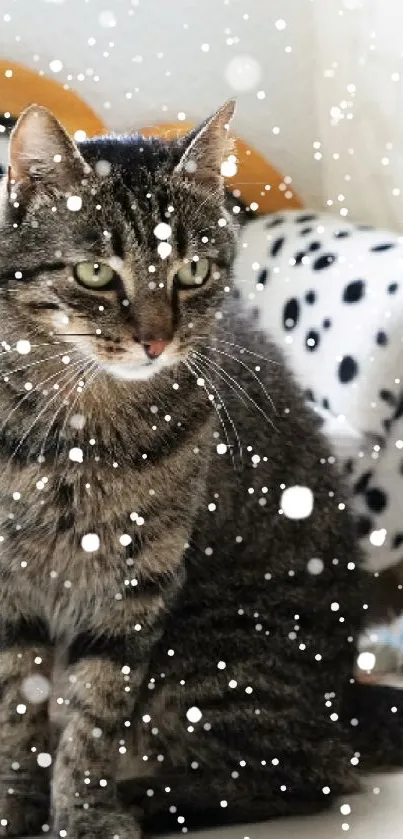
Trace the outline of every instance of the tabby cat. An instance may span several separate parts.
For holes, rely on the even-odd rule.
[[[107,137],[83,142],[78,148],[47,109],[34,105],[22,114],[10,140],[10,168],[2,186],[0,243],[1,359],[0,493],[1,497],[0,754],[0,835],[19,835],[52,826],[55,835],[75,839],[134,839],[145,829],[172,829],[314,811],[356,785],[357,762],[341,712],[344,692],[351,676],[363,606],[360,560],[333,458],[279,353],[247,320],[230,291],[237,232],[233,214],[226,208],[221,166],[228,153],[228,127],[235,106],[230,101],[188,137],[171,141],[133,137]],[[56,649],[66,650],[66,691],[56,700],[69,713],[54,751],[47,706]],[[117,784],[119,759],[137,756],[136,778]]]

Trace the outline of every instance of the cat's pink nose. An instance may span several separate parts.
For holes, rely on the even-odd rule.
[[[147,356],[150,360],[154,360],[158,358],[162,353],[166,347],[169,342],[162,340],[153,340],[155,341],[142,342],[145,352]]]

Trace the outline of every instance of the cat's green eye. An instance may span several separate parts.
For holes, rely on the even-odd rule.
[[[87,262],[83,261],[74,265],[74,275],[77,282],[82,285],[90,289],[105,289],[111,283],[115,276],[114,270],[108,265],[102,262]]]
[[[175,275],[176,285],[184,289],[188,289],[202,286],[208,279],[210,272],[210,261],[205,258],[200,258],[202,259],[184,262]]]

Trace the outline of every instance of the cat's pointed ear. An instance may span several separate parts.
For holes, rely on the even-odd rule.
[[[229,100],[208,120],[188,137],[188,143],[177,167],[176,171],[197,183],[214,188],[223,187],[223,177],[221,173],[221,167],[224,161],[232,151],[233,146],[228,134],[230,122],[234,115],[236,105],[234,100]]]
[[[55,188],[62,191],[67,191],[75,184],[83,179],[91,170],[81,156],[75,144],[53,114],[43,106],[31,105],[20,116],[10,138],[9,155],[8,184],[9,193],[14,192],[29,194],[31,189],[39,186]]]

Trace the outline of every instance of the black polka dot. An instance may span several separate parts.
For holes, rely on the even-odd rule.
[[[387,290],[389,294],[395,294],[398,289],[398,283],[394,282],[395,283],[391,283],[388,287]]]
[[[331,409],[330,408],[330,404],[328,398],[323,398],[322,403],[323,408],[327,410]]]
[[[354,485],[353,490],[354,493],[359,494],[364,492],[367,490],[368,484],[373,474],[372,470],[368,470],[361,475]]]
[[[299,224],[300,223],[304,223],[311,222],[317,219],[317,215],[315,214],[304,214],[296,218],[296,222]]]
[[[396,405],[396,401],[397,401],[395,396],[390,390],[386,389],[381,389],[379,393],[380,398],[384,401],[389,405],[393,406]]]
[[[342,298],[343,302],[350,303],[354,303],[360,301],[364,295],[365,291],[365,284],[363,280],[359,279],[349,283],[344,289]]]
[[[348,383],[354,379],[358,372],[358,365],[355,359],[349,355],[345,355],[339,365],[338,372],[339,380],[343,383]]]
[[[381,244],[373,246],[370,249],[371,252],[383,252],[392,248],[395,247],[395,243],[383,243],[385,244]]]
[[[266,285],[268,277],[268,269],[265,268],[260,271],[257,277],[257,284]]]
[[[312,290],[310,290],[310,291],[306,293],[305,298],[306,302],[311,305],[312,305],[315,303],[316,299],[316,295],[314,291]]]
[[[330,328],[332,323],[330,319],[329,318],[325,318],[323,321],[323,328],[326,329]]]
[[[376,343],[380,346],[386,346],[388,342],[388,337],[387,333],[382,330],[378,331],[378,332],[376,336]]]
[[[354,468],[354,459],[352,458],[348,458],[350,459],[347,459],[344,465],[344,470],[345,474],[349,475],[353,474]]]
[[[239,289],[235,288],[232,291],[232,297],[237,300],[238,300],[241,298],[241,294]]]
[[[282,217],[276,217],[276,218],[270,221],[266,224],[266,228],[269,229],[273,228],[280,225],[284,223],[284,218]]]
[[[389,432],[391,427],[392,421],[390,418],[387,418],[383,420],[382,424],[385,431],[385,432]]]
[[[387,504],[387,496],[385,492],[381,489],[375,487],[368,490],[365,495],[367,505],[372,512],[379,513],[383,512]]]
[[[307,401],[311,402],[315,402],[314,392],[309,388],[304,390],[304,396]]]
[[[337,231],[333,234],[335,239],[336,238],[339,239],[348,237],[350,235],[350,231],[346,230],[340,230],[338,231]]]
[[[300,313],[300,306],[299,302],[297,298],[290,298],[286,303],[283,310],[283,325],[285,329],[289,330],[294,328],[297,324],[299,319]]]
[[[313,351],[317,349],[319,345],[320,341],[320,334],[315,330],[311,329],[307,334],[305,340],[306,347],[308,351]]]
[[[294,264],[297,266],[301,264],[304,257],[306,255],[304,251],[298,251],[294,256]]]
[[[306,227],[308,228],[304,228],[300,231],[300,235],[303,236],[310,235],[308,234],[312,233],[313,229],[312,227]]]
[[[403,397],[400,397],[399,400],[393,419],[396,420],[403,416]]]
[[[310,244],[308,249],[309,249],[310,252],[314,252],[320,249],[321,247],[321,243],[316,241]]]
[[[402,545],[403,541],[403,533],[399,532],[394,535],[392,543],[392,548],[395,549],[399,548]]]
[[[322,270],[331,266],[335,261],[337,257],[333,254],[324,254],[314,261],[313,266],[313,270],[317,271]]]
[[[368,536],[372,529],[372,522],[370,518],[366,516],[359,516],[356,520],[355,524],[356,526],[356,530],[358,537],[363,537]]]
[[[283,246],[285,239],[284,237],[278,237],[273,243],[271,249],[271,255],[272,257],[276,257],[280,252]]]

